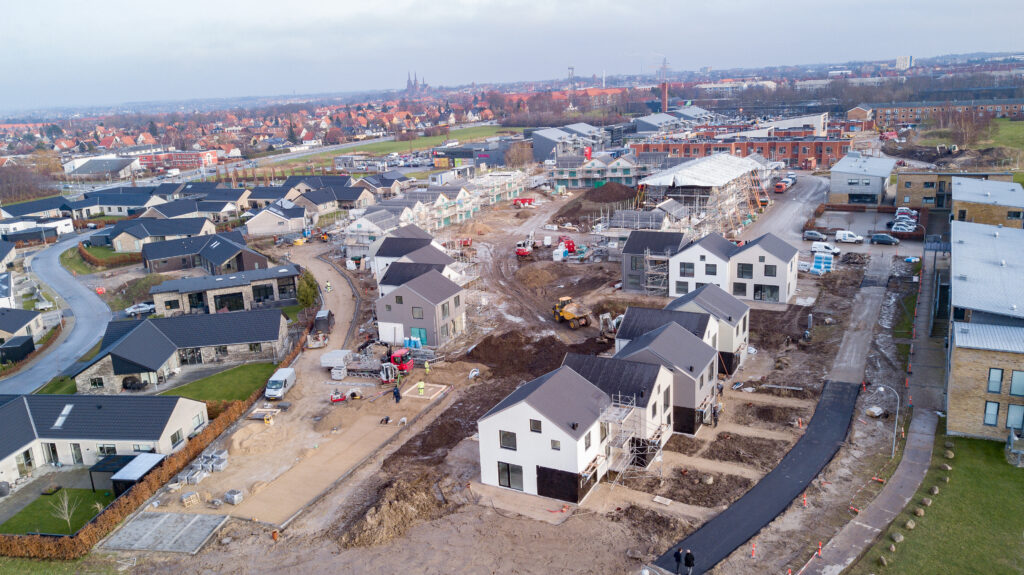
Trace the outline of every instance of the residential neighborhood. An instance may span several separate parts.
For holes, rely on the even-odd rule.
[[[244,7],[185,2],[173,9],[11,5],[2,39],[12,53],[0,115],[0,573],[496,573],[763,574],[1017,573],[1024,560],[1018,525],[1024,504],[1024,304],[1017,248],[1024,240],[1024,54],[994,33],[984,15],[1024,16],[1017,5],[891,7],[866,36],[847,32],[866,13],[863,6],[799,6],[787,0],[739,20],[734,5],[540,5],[357,5],[315,2],[307,11],[255,0]],[[625,34],[651,46],[638,51],[607,40]],[[574,50],[556,50],[574,23]]]

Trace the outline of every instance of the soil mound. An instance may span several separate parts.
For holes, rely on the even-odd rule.
[[[738,463],[755,467],[767,472],[775,467],[785,454],[790,446],[789,442],[764,438],[722,433],[711,443],[703,455],[707,458],[722,461]]]
[[[727,505],[741,496],[755,484],[752,480],[736,475],[717,473],[699,473],[689,469],[686,474],[682,468],[674,468],[663,477],[648,476],[628,478],[623,483],[626,487],[654,495],[660,495],[687,504],[711,508]],[[713,481],[709,484],[700,479],[711,476]]]
[[[633,505],[629,506],[609,516],[612,521],[625,521],[633,530],[639,542],[656,551],[647,555],[650,560],[662,550],[670,547],[694,531],[694,527],[690,523],[671,516],[665,515],[653,510]]]
[[[365,516],[356,522],[341,538],[339,542],[343,548],[364,547],[385,544],[403,536],[410,527],[423,521],[429,521],[442,517],[456,507],[446,502],[439,489],[430,480],[422,479],[413,483],[400,479],[383,489],[378,498],[378,503],[368,510]]]
[[[603,209],[608,212],[609,206],[605,205],[636,199],[636,189],[631,187],[616,183],[608,183],[602,186],[593,188],[574,198],[559,210],[555,215],[555,220],[581,224],[589,216],[598,214]]]
[[[534,378],[560,367],[566,353],[571,352],[592,355],[608,350],[610,343],[600,343],[591,338],[580,344],[567,345],[551,335],[534,341],[519,332],[511,331],[498,335],[489,335],[468,352],[467,358],[490,367],[494,376],[516,376]]]
[[[558,276],[545,266],[540,265],[540,261],[522,266],[515,273],[515,279],[521,283],[526,287],[532,289],[542,288],[550,285],[558,279]]]
[[[681,434],[673,434],[667,443],[665,444],[664,449],[690,456],[695,455],[702,450],[706,443],[705,441]]]
[[[602,186],[593,188],[585,192],[582,196],[582,200],[599,203],[609,203],[632,199],[636,196],[636,189],[632,187],[617,183],[609,182]]]

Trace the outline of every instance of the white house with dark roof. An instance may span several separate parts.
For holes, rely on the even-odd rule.
[[[174,396],[106,396],[33,394],[29,395],[0,395],[0,481],[13,482],[19,478],[30,477],[39,469],[49,465],[92,465],[108,455],[134,455],[140,453],[170,454],[184,446],[189,438],[208,423],[206,403]]]
[[[315,225],[318,219],[318,215],[316,211],[309,212],[303,207],[295,205],[288,201],[271,204],[257,212],[247,220],[245,225],[246,235],[253,236],[282,235],[301,232],[308,226]]]
[[[713,321],[710,315],[704,312],[679,311],[664,309],[629,306],[624,313],[623,318],[616,333],[615,344],[615,352],[620,351],[633,340],[669,323],[675,323],[686,329],[709,345],[716,348],[718,344],[718,331],[719,327],[717,321]]]
[[[673,432],[694,434],[703,423],[711,422],[711,410],[717,398],[716,387],[718,369],[717,350],[673,321],[636,338],[616,353],[614,357],[631,361],[661,365],[668,367],[673,375]]]
[[[717,335],[718,333],[719,371],[731,375],[746,360],[749,341],[749,306],[714,284],[706,285],[677,298],[665,306],[666,310],[706,313],[718,324]]]
[[[481,479],[482,483],[572,502],[581,502],[608,470],[605,448],[610,435],[609,426],[601,421],[601,416],[611,405],[611,400],[606,393],[568,366],[564,366],[522,385],[478,420]]]
[[[716,285],[740,299],[780,303],[786,303],[795,295],[798,271],[798,249],[770,233],[737,246],[717,234],[710,234],[684,247],[669,258],[669,296],[679,297],[708,284]]]

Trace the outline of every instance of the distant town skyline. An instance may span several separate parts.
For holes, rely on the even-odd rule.
[[[348,1],[287,4],[257,0],[242,5],[184,0],[168,6],[114,0],[101,3],[15,3],[7,7],[0,28],[0,48],[6,56],[0,67],[0,111],[117,104],[130,102],[369,91],[405,88],[406,72],[413,71],[433,85],[510,82],[562,78],[573,65],[578,77],[654,72],[665,57],[673,70],[722,69],[892,59],[906,54],[919,58],[951,53],[1008,52],[1024,49],[1024,42],[1014,33],[998,33],[998,22],[1016,22],[1024,13],[1020,0],[984,0],[971,4],[969,16],[960,2],[912,0],[898,3],[879,0],[840,5],[793,1],[767,3],[748,0],[693,5],[661,0],[636,4],[604,1],[437,0],[431,3],[400,0],[380,4]]]

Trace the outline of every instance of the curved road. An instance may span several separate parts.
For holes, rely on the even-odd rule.
[[[86,235],[74,235],[36,253],[32,258],[32,270],[42,282],[58,293],[68,305],[75,318],[74,327],[64,340],[46,352],[45,356],[29,368],[0,381],[0,394],[17,394],[30,393],[61,373],[74,363],[100,340],[111,317],[111,312],[102,299],[87,287],[78,281],[60,265],[59,258],[61,253],[83,239]]]

